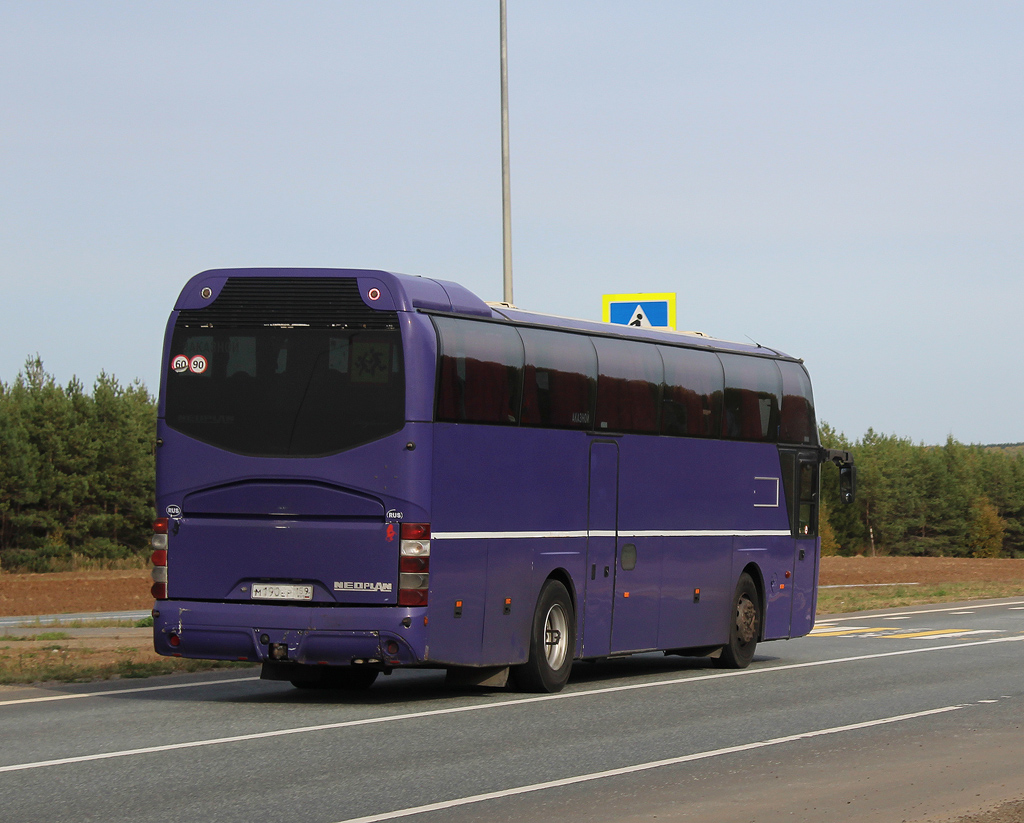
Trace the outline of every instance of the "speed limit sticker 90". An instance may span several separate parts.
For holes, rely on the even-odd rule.
[[[177,373],[181,374],[187,372],[191,372],[195,374],[202,374],[208,369],[208,362],[205,356],[199,355],[195,355],[191,357],[184,355],[177,355],[172,358],[171,368]]]

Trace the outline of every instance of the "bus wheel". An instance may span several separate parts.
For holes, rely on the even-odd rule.
[[[575,646],[575,619],[569,594],[564,585],[556,580],[547,580],[542,588],[533,619],[530,642],[530,654],[527,662],[511,670],[515,687],[524,691],[553,693],[561,691],[567,682],[572,665]]]
[[[378,671],[374,669],[349,667],[338,667],[327,669],[318,669],[319,677],[314,679],[306,678],[295,678],[290,681],[295,688],[305,689],[359,691],[369,688],[375,681],[378,675]]]
[[[760,607],[757,589],[751,577],[743,572],[738,581],[730,624],[729,641],[723,648],[719,657],[712,660],[717,667],[737,669],[746,668],[753,659],[760,631]]]

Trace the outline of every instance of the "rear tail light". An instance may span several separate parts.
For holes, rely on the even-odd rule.
[[[153,549],[151,560],[153,567],[151,575],[154,582],[151,588],[151,594],[155,600],[167,599],[167,554],[169,523],[168,518],[158,518],[153,525],[154,534],[151,539],[151,545]]]
[[[426,606],[428,601],[429,580],[430,524],[416,523],[402,523],[400,529],[400,551],[398,604],[405,606]]]

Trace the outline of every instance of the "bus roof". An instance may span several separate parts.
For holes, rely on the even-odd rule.
[[[215,299],[229,278],[338,278],[357,278],[362,298],[370,308],[397,311],[420,311],[448,314],[650,341],[658,343],[718,351],[731,351],[792,360],[798,359],[764,346],[723,340],[695,332],[682,332],[669,329],[631,327],[591,320],[571,318],[525,310],[505,304],[489,304],[460,284],[440,279],[367,269],[319,268],[235,268],[207,270],[191,278],[180,293],[175,310],[201,309]],[[376,289],[378,296],[372,302],[367,295]]]

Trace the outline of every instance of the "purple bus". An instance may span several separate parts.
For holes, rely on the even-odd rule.
[[[854,470],[851,455],[819,447],[810,382],[801,361],[769,349],[685,333],[567,319],[486,303],[457,283],[374,270],[234,269],[202,272],[184,286],[166,328],[159,406],[153,584],[155,649],[166,656],[260,662],[263,677],[313,688],[362,688],[398,667],[444,668],[452,682],[554,692],[565,686],[573,662],[648,652],[711,656],[720,667],[746,667],[758,642],[806,635],[814,624],[818,563],[819,467],[828,459],[840,466],[841,498],[853,498]]]

